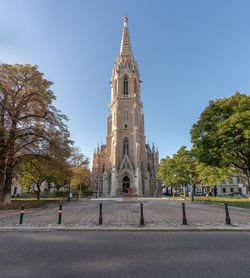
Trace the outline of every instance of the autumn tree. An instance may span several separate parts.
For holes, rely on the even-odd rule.
[[[13,169],[24,157],[36,154],[49,155],[53,157],[62,156],[66,157],[69,155],[71,142],[69,138],[70,134],[65,123],[67,117],[54,107],[52,103],[56,98],[50,88],[53,83],[45,79],[43,73],[39,72],[37,66],[25,65],[15,65],[1,64],[0,67],[1,76],[0,81],[0,206],[10,202],[10,197],[13,174]]]
[[[71,166],[72,167],[76,167],[85,165],[85,166],[89,164],[89,158],[82,153],[80,148],[76,146],[73,146],[70,151],[70,156],[68,160],[68,161]]]
[[[207,165],[223,168],[234,168],[246,176],[246,180],[249,193],[250,191],[249,177],[250,173],[250,103],[250,97],[237,92],[230,98],[219,99],[209,102],[209,106],[203,111],[198,122],[194,124],[191,130],[191,136],[193,144],[193,150],[199,161]]]
[[[72,175],[71,182],[71,187],[72,191],[77,192],[79,192],[79,197],[81,197],[82,193],[82,191],[89,191],[90,187],[91,175],[91,173],[88,167],[88,165],[81,165],[83,166],[78,166],[71,168]]]

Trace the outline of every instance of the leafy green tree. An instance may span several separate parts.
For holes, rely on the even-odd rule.
[[[190,183],[190,174],[192,174],[194,178],[195,174],[194,169],[195,169],[194,164],[194,160],[190,151],[186,150],[186,146],[181,146],[181,147],[177,152],[177,153],[173,155],[173,160],[175,167],[174,166],[174,171],[177,183],[182,185],[184,190],[184,194],[186,197],[186,185]]]
[[[230,168],[210,166],[203,163],[199,163],[197,160],[196,171],[199,178],[200,183],[209,189],[208,192],[210,189],[210,187],[214,186],[216,189],[216,185],[224,180],[228,179],[237,173]]]
[[[172,186],[175,188],[181,185],[183,186],[184,190],[184,195],[186,195],[186,185],[190,183],[190,174],[192,175],[193,181],[193,182],[197,182],[197,175],[195,167],[195,160],[192,154],[189,150],[186,150],[186,146],[182,146],[172,158],[168,157],[165,158],[167,159],[162,159],[161,162],[157,176],[165,185]]]
[[[65,179],[66,180],[69,173],[67,169],[64,164],[48,157],[42,156],[35,156],[31,157],[27,157],[20,163],[18,167],[17,174],[19,178],[19,182],[28,192],[32,186],[37,193],[37,198],[39,201],[41,190],[40,188],[43,182],[52,182],[56,184],[64,184]]]
[[[10,201],[11,186],[12,182],[14,168],[24,157],[36,154],[49,155],[55,157],[69,155],[71,142],[69,138],[70,134],[65,123],[67,119],[65,115],[61,114],[51,103],[55,100],[55,96],[50,88],[53,83],[47,80],[43,77],[43,73],[39,72],[37,66],[25,65],[15,65],[1,64],[0,67],[1,76],[0,81],[0,205],[4,205]]]
[[[157,178],[160,179],[165,186],[171,186],[172,189],[174,186],[174,190],[172,190],[174,197],[174,192],[176,188],[178,185],[174,171],[174,167],[173,160],[169,157],[168,156],[164,159],[161,159],[159,170],[157,173]]]
[[[249,175],[250,175],[250,124],[250,97],[237,92],[232,97],[210,101],[208,106],[202,113],[198,122],[194,124],[191,130],[191,136],[193,144],[193,150],[199,161],[207,165],[223,168],[227,168],[232,167],[245,175],[248,189],[250,193]]]

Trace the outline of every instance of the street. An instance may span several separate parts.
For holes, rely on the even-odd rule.
[[[193,277],[212,278],[235,277],[240,278],[249,277],[250,269],[250,233],[244,232],[107,232],[59,231],[37,232],[22,232],[0,232],[0,278],[43,277],[110,277]]]

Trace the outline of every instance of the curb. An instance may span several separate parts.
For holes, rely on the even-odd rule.
[[[112,228],[108,227],[89,227],[91,228],[85,227],[1,227],[0,232],[10,232],[14,231],[31,232],[57,231],[89,231],[112,232],[250,232],[250,228],[230,228],[232,227],[224,228],[213,228],[215,227],[207,228],[192,228],[194,227],[186,228],[156,228],[134,227],[130,228],[126,227],[122,228],[116,227]]]

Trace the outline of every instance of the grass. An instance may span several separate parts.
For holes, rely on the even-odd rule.
[[[33,208],[46,207],[46,204],[51,203],[59,203],[66,200],[68,199],[63,197],[58,197],[56,198],[40,198],[40,200],[37,200],[37,198],[11,198],[11,203],[3,207],[4,206],[0,206],[0,210],[19,210],[24,203],[24,209]],[[85,200],[88,198],[86,197],[82,197],[80,200]],[[71,198],[71,200],[79,200],[78,198]]]
[[[209,197],[201,196],[203,197],[194,196],[194,200],[198,202],[218,203],[222,203],[227,202],[228,205],[231,206],[237,207],[246,208],[250,209],[250,200],[245,198],[239,198],[221,197]],[[167,198],[174,199],[183,199],[191,201],[191,197],[189,196],[185,198],[184,195],[183,196],[173,197],[169,197]]]
[[[37,208],[42,207],[47,204],[50,203],[60,202],[64,200],[63,198],[42,198],[39,200],[38,200],[35,198],[12,198],[11,201],[11,203],[5,206],[4,207],[0,206],[0,210],[15,210],[20,209],[22,204],[24,204],[24,208],[26,209],[31,208]]]
[[[217,197],[194,197],[194,200],[202,202],[202,201],[214,203],[221,203],[228,202],[226,203],[230,206],[246,208],[250,209],[250,200],[245,198],[235,198]],[[186,198],[190,200],[191,200],[191,197]]]

